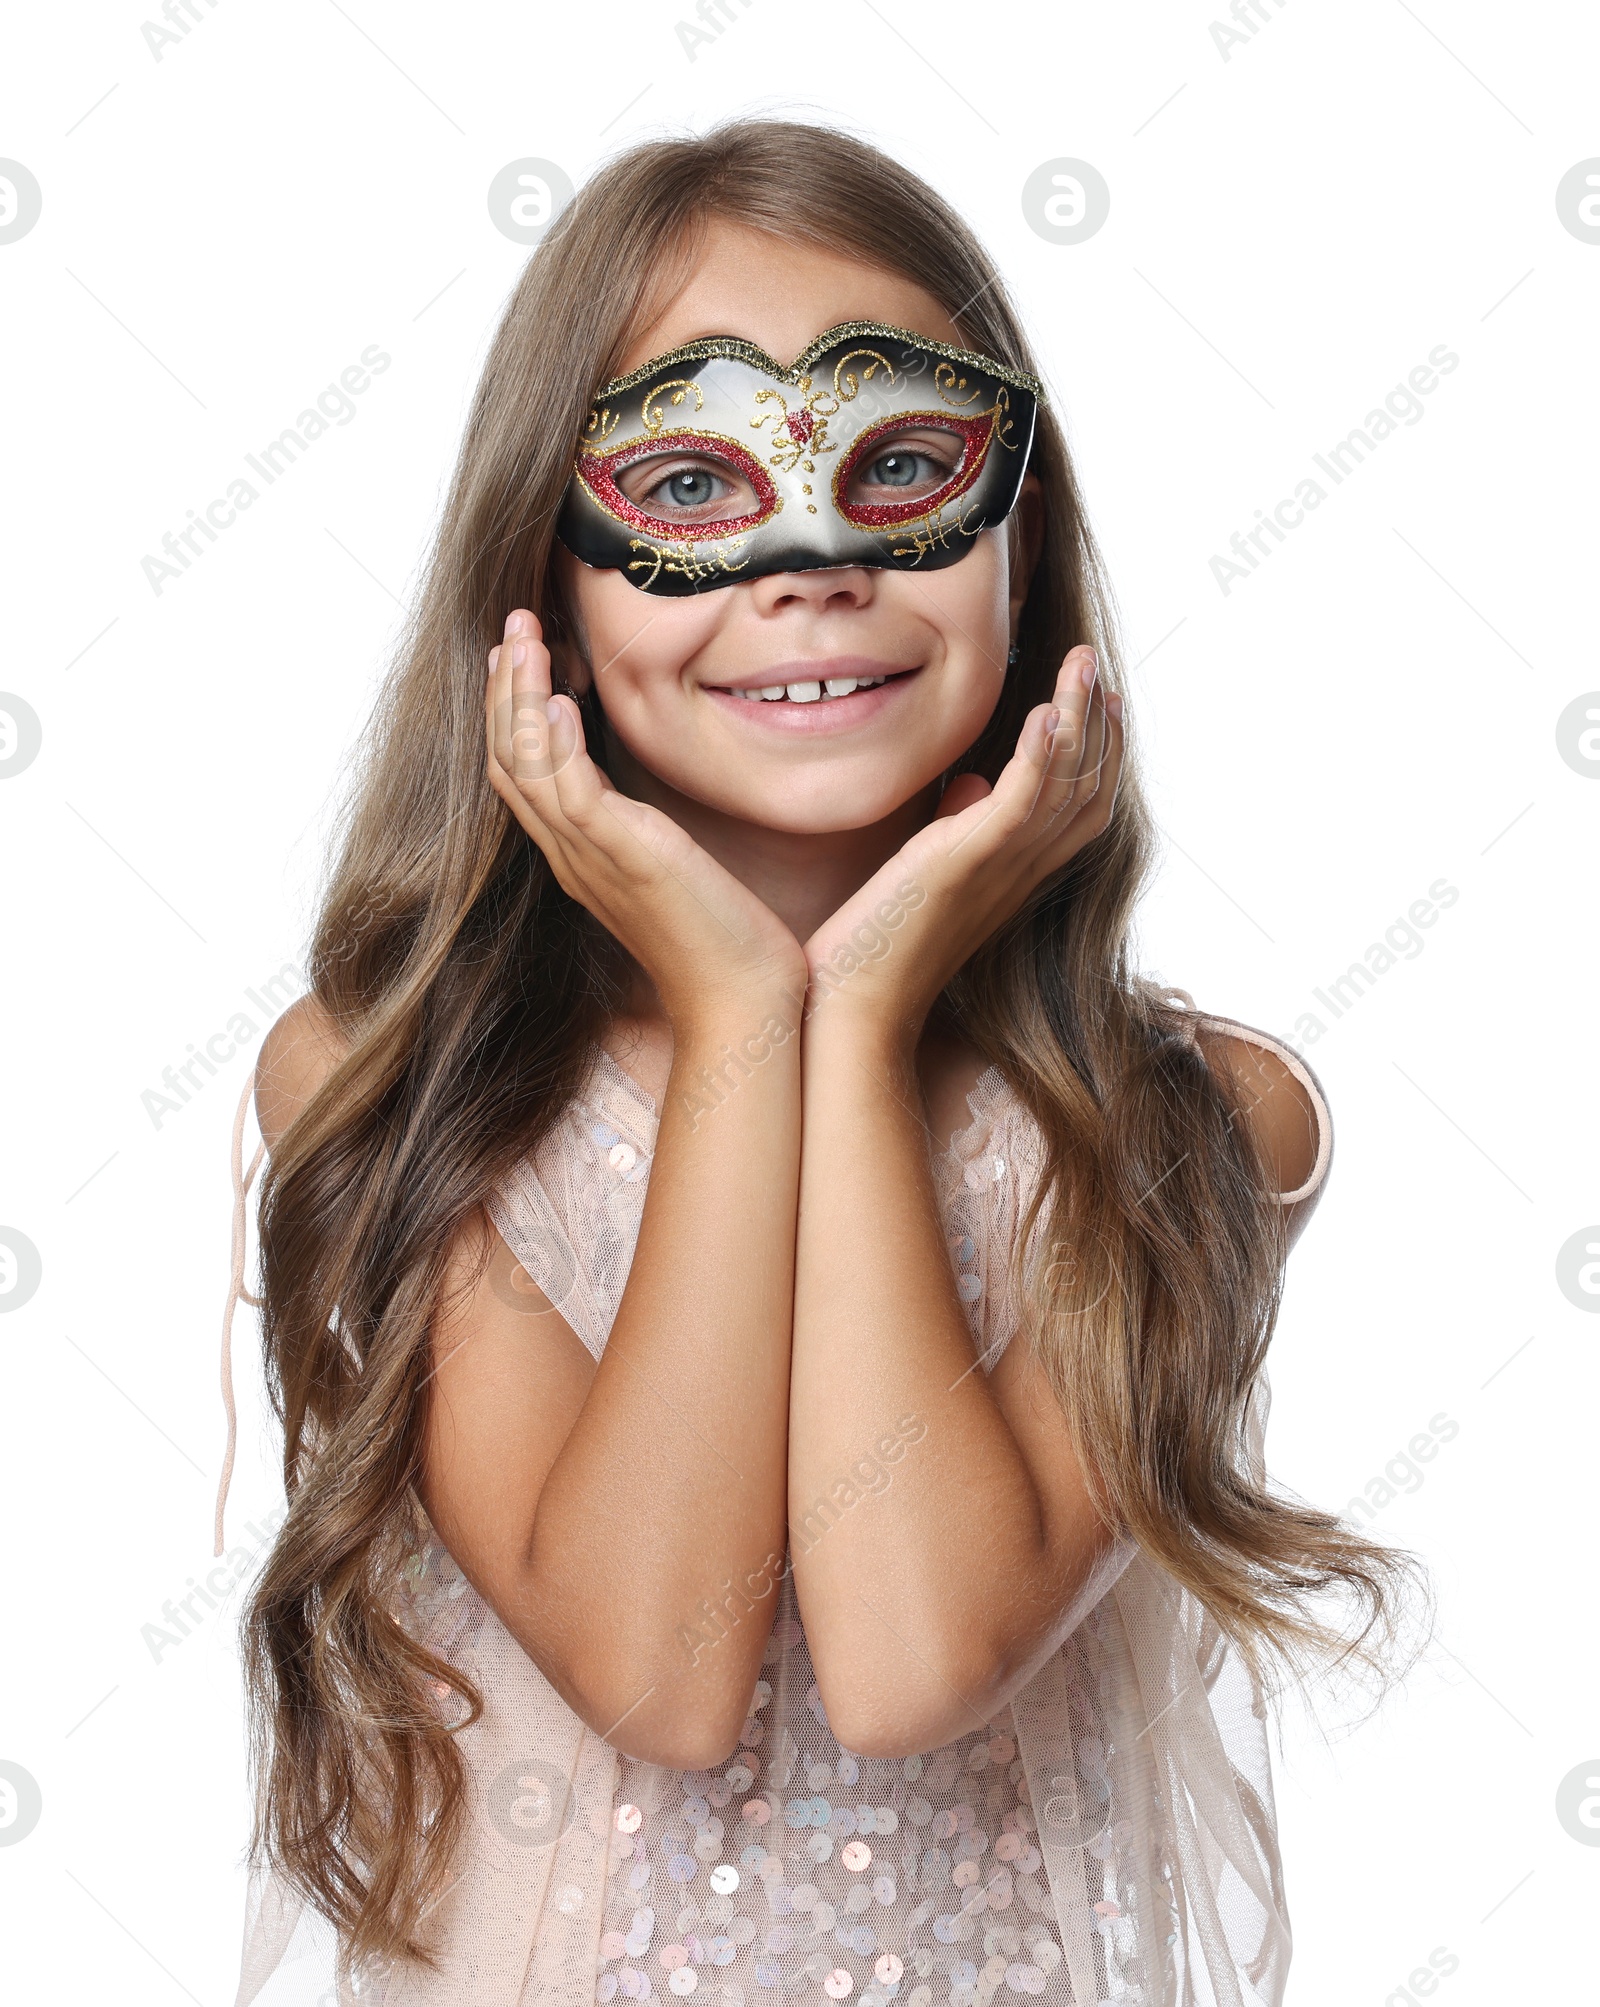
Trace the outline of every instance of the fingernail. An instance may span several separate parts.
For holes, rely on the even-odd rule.
[[[559,724],[563,715],[562,708],[558,699],[552,696],[545,704],[545,714],[552,726]]]
[[[1096,653],[1092,649],[1087,651],[1081,671],[1082,686],[1087,690],[1092,690],[1096,679],[1098,667]]]
[[[1114,693],[1109,693],[1105,700],[1107,708],[1114,720],[1120,723],[1123,713],[1123,700],[1121,696]]]
[[[506,625],[506,631],[508,635],[521,632],[525,626],[524,616],[521,610],[515,610],[508,617]]]
[[[490,650],[488,659],[490,671],[493,672],[497,666],[501,651],[500,646],[497,645]]]
[[[1045,720],[1045,734],[1047,743],[1052,740],[1059,725],[1061,714],[1059,708],[1052,708],[1047,714]]]
[[[523,666],[527,656],[526,646],[522,641],[517,641],[512,644],[511,655],[511,660],[513,668]]]

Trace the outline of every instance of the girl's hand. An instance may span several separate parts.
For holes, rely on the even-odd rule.
[[[991,789],[978,775],[961,775],[948,786],[935,817],[805,943],[811,981],[808,1007],[846,1016],[913,1046],[929,1009],[949,979],[1043,882],[1108,825],[1114,804],[1123,747],[1119,699],[1105,700],[1091,647],[1070,650],[1057,677],[1054,702],[1029,712],[1013,756]]]
[[[587,754],[578,705],[569,697],[552,698],[549,656],[533,613],[519,608],[508,617],[505,643],[491,651],[486,706],[489,782],[548,861],[562,889],[586,907],[646,970],[675,1029],[725,1004],[786,987],[798,992],[805,982],[805,958],[793,935],[773,913],[666,815],[618,791]]]

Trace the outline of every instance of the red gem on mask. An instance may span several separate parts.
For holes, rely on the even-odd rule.
[[[791,439],[801,445],[807,444],[811,439],[815,426],[814,415],[808,410],[802,409],[788,414],[786,428]]]

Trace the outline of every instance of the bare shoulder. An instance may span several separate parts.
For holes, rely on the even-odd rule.
[[[1315,1190],[1295,1202],[1294,1211],[1309,1210],[1320,1192],[1332,1149],[1332,1126],[1321,1082],[1304,1059],[1265,1033],[1229,1020],[1206,1015],[1196,1027],[1201,1047],[1214,1073],[1225,1074],[1240,1099],[1255,1138],[1283,1194],[1300,1193],[1321,1170]]]
[[[345,1055],[347,1045],[332,1015],[313,994],[300,998],[269,1029],[257,1060],[255,1102],[258,1123],[269,1152]]]

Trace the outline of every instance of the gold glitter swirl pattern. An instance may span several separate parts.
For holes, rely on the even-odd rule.
[[[1032,373],[972,350],[949,344],[892,324],[864,320],[839,323],[818,335],[790,365],[784,366],[754,342],[730,335],[701,337],[661,355],[603,386],[594,396],[597,405],[618,397],[664,371],[686,363],[719,357],[740,360],[780,380],[796,386],[825,352],[849,340],[866,339],[904,343],[1027,391],[1040,403],[1047,402],[1043,383]]]
[[[666,421],[666,405],[681,407],[689,394],[693,394],[695,413],[699,413],[704,408],[704,396],[696,382],[687,378],[677,378],[662,382],[652,389],[643,401],[642,416],[646,430],[652,433],[660,432]],[[672,393],[663,405],[662,400],[667,391]]]

